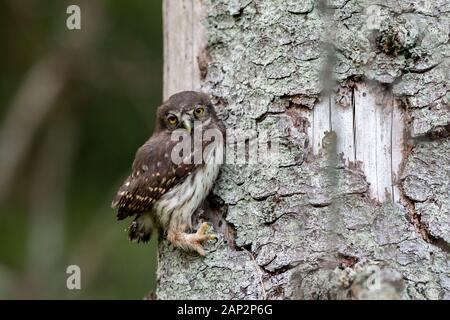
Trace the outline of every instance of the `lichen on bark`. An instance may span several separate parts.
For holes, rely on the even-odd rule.
[[[205,0],[207,15],[205,22],[210,58],[202,88],[224,103],[219,113],[227,129],[252,129],[276,139],[280,145],[280,165],[224,165],[213,192],[220,201],[222,220],[234,230],[232,241],[219,233],[218,242],[206,244],[207,254],[205,258],[182,252],[161,241],[159,246],[158,297],[181,299],[340,299],[355,298],[450,299],[450,202],[450,125],[449,36],[450,4],[447,0],[429,1],[400,0],[394,1],[332,0],[313,1]],[[393,94],[404,103],[411,122],[408,129],[411,151],[405,155],[405,167],[401,176],[404,204],[377,203],[367,195],[368,185],[357,165],[350,166],[333,153],[333,134],[328,134],[329,146],[318,156],[312,156],[305,129],[308,124],[303,115],[311,110],[320,94],[350,81],[373,81],[392,89]]]

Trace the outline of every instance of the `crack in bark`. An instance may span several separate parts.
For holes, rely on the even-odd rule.
[[[299,265],[297,262],[297,264],[293,263],[290,263],[290,264],[282,266],[282,267],[275,269],[272,271],[268,270],[264,267],[262,267],[262,268],[268,276],[273,277],[277,276],[286,272],[293,269]]]
[[[450,244],[443,239],[439,237],[433,235],[429,230],[427,225],[421,221],[421,215],[416,211],[415,206],[415,201],[408,198],[405,194],[402,185],[400,188],[402,199],[409,214],[409,220],[415,228],[416,230],[421,236],[423,240],[437,247],[446,253],[450,253]]]
[[[430,142],[442,139],[448,138],[450,135],[450,124],[446,124],[448,125],[437,126],[433,128],[433,130],[427,132],[423,135],[414,137],[410,137],[410,139],[413,143],[415,145],[419,143],[426,142]]]
[[[405,69],[402,71],[407,71],[411,73],[418,74],[423,74],[432,70],[441,64],[443,62],[440,62],[436,64],[424,69],[420,70],[412,68],[410,69]]]
[[[251,259],[253,263],[258,274],[259,279],[261,287],[262,294],[263,300],[267,300],[267,293],[264,285],[263,276],[261,272],[262,267],[260,267],[256,261],[255,256],[252,252],[248,250],[243,247],[243,250],[247,252]]]

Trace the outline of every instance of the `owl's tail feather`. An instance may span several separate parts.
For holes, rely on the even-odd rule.
[[[133,241],[147,243],[150,239],[155,226],[154,222],[152,218],[149,214],[139,214],[131,224],[128,229],[128,235],[130,240]]]
[[[119,221],[124,219],[131,215],[135,214],[134,213],[129,211],[125,208],[122,208],[120,206],[118,212],[116,216]]]

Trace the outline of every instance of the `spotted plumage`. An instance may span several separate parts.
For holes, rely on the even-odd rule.
[[[211,239],[212,235],[206,234],[207,225],[203,224],[196,233],[190,234],[185,232],[192,228],[191,221],[191,216],[209,193],[219,172],[219,168],[223,158],[223,130],[209,99],[206,95],[191,91],[186,91],[174,95],[158,108],[154,134],[137,151],[130,175],[119,189],[115,198],[112,203],[112,207],[118,209],[117,218],[121,220],[131,216],[135,217],[129,228],[129,235],[130,239],[144,242],[148,241],[153,230],[157,229],[164,235],[176,246],[187,250],[193,250],[204,255],[204,251],[201,245],[203,241]],[[191,139],[193,147],[185,149],[181,155],[176,148],[180,146],[180,139],[172,138],[175,132],[183,139]],[[202,134],[209,130],[216,133],[213,140],[202,139]],[[193,141],[196,137],[201,139],[199,145]],[[200,136],[196,136],[196,130],[202,130]],[[182,156],[177,161],[176,156]],[[201,128],[197,129],[199,123]]]

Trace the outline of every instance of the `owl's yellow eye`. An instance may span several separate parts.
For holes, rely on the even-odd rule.
[[[169,115],[167,118],[168,123],[171,125],[176,125],[178,123],[178,119],[177,117],[173,115]]]
[[[203,115],[205,111],[205,108],[202,106],[200,106],[196,108],[194,112],[196,117],[199,117]]]

